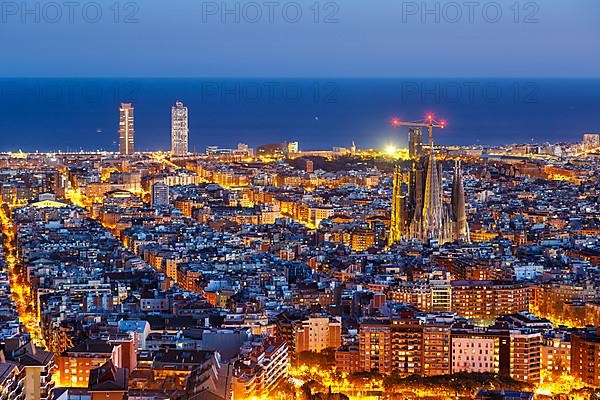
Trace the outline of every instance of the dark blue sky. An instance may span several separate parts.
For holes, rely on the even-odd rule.
[[[239,11],[224,16],[223,1],[210,2],[199,0],[139,0],[135,3],[117,2],[120,12],[116,15],[112,0],[94,2],[82,1],[71,10],[59,0],[60,10],[43,2],[26,1],[26,10],[21,2],[2,2],[0,25],[2,62],[0,66],[0,77],[75,77],[209,77],[415,77],[600,77],[600,1],[594,0],[480,1],[470,10],[463,1],[339,0],[332,2],[325,0],[274,1],[273,9],[264,5],[266,0],[240,2]],[[235,9],[236,1],[225,0],[226,7]],[[248,3],[260,6],[261,17],[257,17],[257,8]],[[311,6],[316,3],[319,9],[318,16]],[[438,11],[426,14],[423,4],[429,9]],[[497,10],[499,5],[502,16],[497,18]],[[296,4],[303,15],[298,17]]]

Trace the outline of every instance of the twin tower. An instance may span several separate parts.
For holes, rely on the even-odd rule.
[[[177,101],[171,112],[171,154],[175,156],[183,156],[188,154],[189,150],[189,131],[188,108],[184,106],[182,102]],[[130,103],[122,103],[120,107],[119,136],[119,152],[126,155],[135,154],[135,139],[134,106]]]
[[[434,152],[433,141],[429,144],[430,150],[426,152],[423,145],[423,130],[419,128],[409,128],[409,152],[411,160],[411,170],[404,170],[397,165],[394,173],[393,184],[391,226],[389,240],[390,246],[402,240],[417,239],[424,243],[439,244],[455,241],[470,241],[466,214],[465,195],[460,162],[456,162],[454,168],[454,176],[450,203],[443,201],[443,173],[442,164],[437,162]]]

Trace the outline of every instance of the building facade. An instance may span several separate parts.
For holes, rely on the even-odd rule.
[[[452,281],[452,310],[465,318],[491,320],[503,315],[514,314],[523,311],[527,311],[529,307],[529,288],[525,285],[516,283],[496,281]]]
[[[360,327],[359,340],[359,355],[360,370],[388,374],[395,372],[403,376],[407,376],[422,373],[423,337],[423,329],[418,320],[410,316],[404,316],[400,318],[369,320],[363,322]]]
[[[134,154],[135,150],[134,144],[135,142],[134,111],[134,106],[130,103],[122,103],[120,107],[119,137],[119,154],[128,155]]]
[[[165,207],[169,205],[170,199],[170,190],[167,184],[160,182],[158,182],[152,185],[152,207]]]
[[[588,385],[596,387],[600,387],[600,333],[597,329],[597,332],[583,331],[575,333],[571,336],[571,374],[577,379]]]
[[[341,345],[341,318],[319,317],[310,317],[308,320],[302,321],[300,326],[296,330],[296,352],[299,353],[306,351],[319,352],[329,348],[336,349]]]
[[[538,332],[519,331],[511,331],[511,358],[510,362],[511,370],[511,377],[516,380],[536,384],[540,382],[542,335]]]
[[[183,103],[178,101],[172,108],[172,118],[171,141],[171,153],[175,156],[182,156],[188,154],[189,150],[189,132],[188,113],[188,109]]]

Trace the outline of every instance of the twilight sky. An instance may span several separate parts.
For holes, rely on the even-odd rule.
[[[0,30],[0,76],[11,77],[401,77],[600,77],[600,0],[516,0],[480,1],[324,0],[270,1],[138,0],[134,2],[109,0],[58,2],[1,1]]]

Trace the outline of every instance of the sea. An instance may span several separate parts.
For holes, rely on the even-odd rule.
[[[171,107],[179,100],[189,108],[190,151],[203,152],[208,145],[234,149],[240,142],[255,147],[263,144],[297,141],[301,150],[325,150],[334,147],[350,147],[353,141],[360,149],[406,146],[407,128],[395,128],[390,122],[395,118],[408,122],[423,119],[426,114],[433,113],[437,119],[446,121],[447,129],[435,131],[435,142],[446,145],[497,145],[515,143],[578,142],[584,133],[600,132],[600,79],[588,79],[398,78],[393,79],[277,78],[195,78],[191,79],[84,78],[0,78],[0,152],[28,152],[118,150],[119,105],[125,101],[135,105],[135,144],[138,151],[169,150],[170,143]]]

